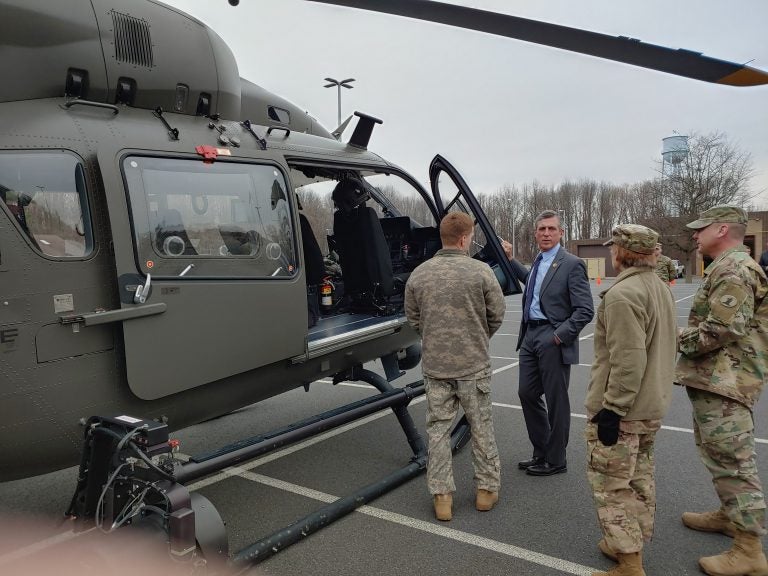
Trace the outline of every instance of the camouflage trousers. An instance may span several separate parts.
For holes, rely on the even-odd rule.
[[[757,469],[754,432],[754,423],[752,411],[744,405],[728,398],[709,392],[688,387],[687,391],[693,407],[694,436],[702,461],[712,475],[714,485],[724,511],[740,530],[761,536],[767,532],[764,527],[766,503]]]
[[[597,437],[597,425],[588,421],[585,431],[587,446],[587,475],[591,487],[601,529],[607,543],[613,551],[623,553],[639,552],[643,546],[643,540],[650,540],[653,534],[656,504],[654,466],[654,445],[656,432],[661,426],[661,420],[642,420],[638,421],[621,421],[618,442],[612,446],[604,446]]]
[[[453,493],[456,489],[453,476],[452,457],[450,445],[450,429],[461,404],[471,429],[472,451],[475,484],[478,489],[483,489],[493,492],[498,492],[500,485],[500,460],[494,433],[490,390],[491,380],[490,370],[485,370],[477,374],[458,380],[446,380],[424,377],[428,407],[426,425],[429,443],[428,448],[427,483],[429,492],[433,494]]]

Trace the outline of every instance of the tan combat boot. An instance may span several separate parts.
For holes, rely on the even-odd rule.
[[[598,547],[603,554],[610,559],[614,561],[618,561],[616,553],[610,547],[604,537],[598,542]]]
[[[702,570],[711,576],[768,576],[768,563],[763,552],[761,538],[753,534],[737,530],[731,549],[717,556],[703,557],[698,560]]]
[[[449,494],[438,494],[434,495],[434,507],[436,518],[442,521],[450,521],[452,518],[452,494],[448,493]]]
[[[476,509],[479,511],[489,511],[494,507],[498,500],[498,492],[493,492],[483,489],[478,489],[476,496]]]
[[[707,532],[718,532],[733,537],[738,529],[730,520],[722,508],[716,511],[701,513],[687,512],[683,513],[682,518],[684,525],[690,529]]]
[[[622,553],[616,553],[617,560],[618,564],[612,569],[606,572],[593,572],[591,576],[647,576],[642,566],[642,557],[640,552],[626,554]]]

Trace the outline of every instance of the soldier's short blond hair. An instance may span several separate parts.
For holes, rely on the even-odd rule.
[[[610,247],[615,251],[616,259],[622,268],[636,267],[641,268],[655,268],[657,261],[655,254],[642,254],[631,251],[616,244],[615,244]]]
[[[443,245],[454,245],[458,244],[462,236],[470,234],[474,227],[474,221],[468,214],[461,212],[451,212],[444,217],[440,224],[440,236]]]

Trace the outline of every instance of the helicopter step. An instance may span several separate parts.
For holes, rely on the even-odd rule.
[[[257,563],[325,526],[419,474],[426,467],[426,447],[407,409],[408,403],[424,393],[424,383],[417,381],[396,389],[384,377],[356,365],[350,370],[336,375],[334,382],[353,380],[369,383],[379,391],[377,395],[317,415],[266,434],[248,438],[213,451],[191,457],[185,462],[177,454],[179,443],[170,438],[168,424],[124,415],[113,417],[94,416],[88,420],[77,484],[67,515],[110,532],[126,525],[140,526],[162,534],[172,558],[185,562],[196,569],[205,564],[207,570],[216,572],[228,564],[239,566]],[[356,420],[390,407],[397,417],[413,452],[412,458],[406,466],[344,498],[338,500],[230,556],[225,526],[214,505],[200,494],[190,493],[186,486],[194,480]],[[457,450],[469,439],[469,426],[463,420],[454,429],[452,447]]]

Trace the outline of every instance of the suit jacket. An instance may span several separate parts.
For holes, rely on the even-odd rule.
[[[541,309],[554,328],[555,334],[560,338],[563,364],[577,364],[579,360],[578,336],[584,326],[590,322],[594,315],[594,307],[585,264],[581,259],[568,252],[561,246],[544,279],[540,288],[539,300]],[[509,260],[518,281],[527,282],[530,271],[515,260]],[[522,322],[516,349],[520,349],[527,328],[526,324]],[[527,304],[525,291],[523,297],[523,310]]]

